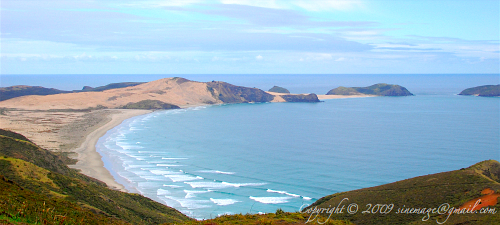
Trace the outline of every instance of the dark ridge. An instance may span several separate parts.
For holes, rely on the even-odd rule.
[[[122,82],[120,83],[112,83],[104,86],[100,86],[95,88],[93,88],[89,86],[84,86],[82,90],[80,91],[74,91],[77,92],[98,92],[113,89],[128,87],[136,86],[142,84],[146,82]]]
[[[287,102],[320,102],[316,94],[302,94],[298,95],[281,95],[282,98]]]
[[[65,93],[71,93],[71,91],[64,91],[52,88],[46,88],[38,86],[32,86],[18,85],[20,86],[16,86],[6,87],[0,88],[0,101],[2,101],[17,97],[19,97],[29,95],[43,95],[41,96],[49,95]]]
[[[144,109],[151,110],[170,109],[180,109],[180,107],[179,106],[167,103],[157,100],[144,100],[134,103],[129,103],[124,106],[120,107],[122,109]]]

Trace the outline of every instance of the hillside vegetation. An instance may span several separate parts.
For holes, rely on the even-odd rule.
[[[409,96],[414,95],[404,87],[397,85],[393,85],[382,83],[378,84],[373,85],[366,87],[340,87],[330,90],[326,95],[367,95],[388,96]]]
[[[63,156],[59,156],[39,147],[17,134],[2,130],[0,137],[0,167],[1,183],[0,193],[1,205],[9,207],[1,207],[0,219],[10,222],[19,222],[34,223],[51,219],[54,224],[61,220],[72,221],[76,224],[122,224],[126,223],[135,224],[157,224],[187,221],[191,219],[174,209],[137,194],[131,194],[109,189],[104,183],[81,174],[65,165]]]
[[[331,219],[348,220],[356,224],[436,224],[436,221],[442,222],[446,220],[446,224],[500,224],[500,204],[495,204],[489,207],[494,213],[485,213],[459,214],[455,213],[448,217],[449,213],[429,213],[428,217],[426,213],[407,213],[411,209],[417,209],[424,210],[446,206],[458,208],[468,201],[482,196],[482,191],[489,188],[500,193],[500,163],[494,160],[489,160],[475,164],[469,168],[418,177],[379,186],[329,195],[320,199],[306,209],[311,212],[316,208],[328,208],[345,205],[344,213],[332,214]],[[353,214],[346,213],[347,207],[353,203],[357,204],[359,210]],[[381,213],[380,211],[387,212],[391,206],[393,210],[388,213]]]
[[[500,85],[483,85],[485,86],[480,86],[466,89],[459,93],[459,95],[472,95],[486,97],[499,97],[500,95]]]

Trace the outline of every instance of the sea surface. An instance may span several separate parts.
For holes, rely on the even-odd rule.
[[[275,212],[279,208],[288,211],[296,211],[324,196],[339,192],[380,185],[417,176],[464,168],[481,161],[491,159],[500,160],[500,98],[461,96],[457,95],[462,89],[480,85],[500,83],[498,74],[459,75],[448,74],[444,75],[178,75],[198,81],[222,80],[234,84],[267,90],[274,85],[284,86],[294,93],[310,93],[325,94],[328,90],[340,86],[366,86],[380,82],[403,85],[416,96],[404,97],[377,97],[325,100],[319,103],[269,103],[216,105],[156,112],[128,119],[101,138],[96,147],[115,179],[129,190],[176,208],[187,215],[198,219],[215,217],[223,214]],[[149,81],[169,76],[110,75],[101,83],[89,84],[81,82],[77,85],[98,86],[113,82],[136,81]],[[77,89],[45,85],[66,90]],[[57,82],[68,84],[70,79]],[[2,77],[2,86],[8,81]]]

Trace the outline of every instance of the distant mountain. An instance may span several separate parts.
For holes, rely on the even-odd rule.
[[[123,82],[121,83],[112,83],[104,86],[100,86],[95,88],[93,88],[89,86],[84,86],[82,90],[78,92],[89,92],[87,91],[96,92],[103,91],[113,89],[128,87],[132,87],[137,85],[145,83],[146,82]]]
[[[147,224],[178,223],[191,220],[191,219],[174,209],[137,194],[131,194],[109,189],[105,183],[79,173],[75,170],[68,168],[64,163],[64,157],[55,155],[51,152],[39,147],[21,135],[0,129],[0,223],[6,222],[45,224],[69,224]]]
[[[488,160],[476,164],[468,168],[452,171],[417,177],[379,186],[333,194],[322,198],[318,200],[304,211],[322,208],[331,208],[340,205],[345,205],[343,214],[332,214],[331,219],[346,220],[356,224],[436,224],[437,220],[441,225],[445,220],[447,224],[499,224],[500,218],[500,206],[497,202],[500,190],[500,162],[493,160]],[[460,214],[456,213],[448,217],[450,208],[466,208],[470,206],[464,203],[473,200],[474,204],[479,196],[482,200],[482,205],[493,209],[497,213],[476,213]],[[430,212],[428,217],[425,210],[441,207],[445,207],[441,214],[434,212]],[[356,204],[357,207],[352,206],[350,211],[358,210],[354,213],[347,213],[347,207],[351,204]],[[423,209],[422,213],[415,212]],[[486,202],[492,205],[485,206]]]
[[[470,95],[486,97],[499,97],[500,95],[500,85],[483,85],[485,86],[480,86],[466,89],[462,91],[459,95]]]
[[[383,83],[379,83],[371,86],[365,87],[340,87],[330,90],[326,95],[366,95],[389,96],[409,96],[414,95],[409,92],[406,88],[398,85],[392,85]]]
[[[289,90],[285,89],[285,88],[277,86],[273,86],[272,88],[268,90],[269,92],[282,93],[288,93],[288,94],[290,93]]]
[[[71,93],[71,91],[64,91],[52,88],[46,88],[39,86],[34,86],[18,85],[20,86],[16,86],[6,87],[0,88],[0,101],[2,101],[13,98],[28,95],[50,95],[64,93]]]

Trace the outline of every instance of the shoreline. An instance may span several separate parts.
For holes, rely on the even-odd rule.
[[[116,112],[108,116],[109,121],[103,125],[98,127],[87,135],[81,145],[70,151],[79,154],[76,158],[79,161],[74,165],[68,165],[70,168],[77,169],[83,174],[99,180],[107,184],[109,188],[124,192],[128,192],[123,185],[119,184],[104,166],[104,162],[102,161],[102,157],[96,150],[96,144],[99,139],[106,134],[106,132],[119,125],[125,120],[137,116],[147,114],[153,112],[152,110],[129,110],[117,109],[111,111]]]

